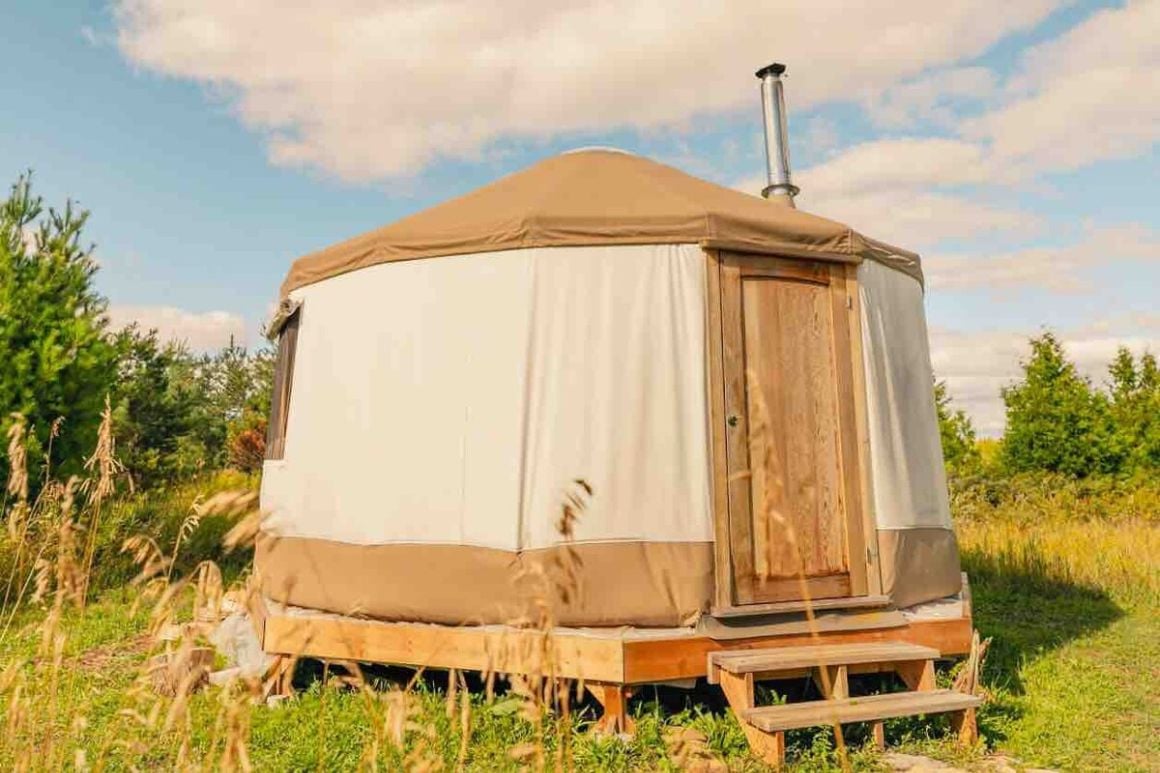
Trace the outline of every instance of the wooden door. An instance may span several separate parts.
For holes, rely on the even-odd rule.
[[[847,597],[866,594],[866,560],[864,548],[851,341],[851,300],[846,296],[846,265],[726,254],[722,257],[720,283],[730,557],[736,605]]]

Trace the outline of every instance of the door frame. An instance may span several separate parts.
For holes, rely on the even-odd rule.
[[[849,606],[864,606],[868,599],[881,597],[881,583],[869,464],[865,374],[863,368],[860,303],[855,263],[706,249],[706,380],[709,396],[712,494],[715,543],[715,575],[713,614],[735,614],[760,608],[806,606],[802,600],[777,604],[742,601],[752,590],[737,586],[737,572],[751,556],[739,557],[740,567],[732,552],[734,526],[749,518],[749,480],[745,477],[730,481],[730,455],[745,454],[743,469],[748,467],[748,438],[742,433],[727,431],[727,415],[739,406],[743,418],[746,406],[743,379],[729,378],[725,366],[740,356],[737,331],[727,331],[722,293],[740,289],[740,273],[794,278],[809,281],[827,273],[837,324],[844,313],[848,346],[835,352],[840,377],[848,374],[854,405],[840,405],[844,449],[851,449],[858,474],[844,477],[846,485],[850,587]],[[842,599],[827,599],[827,607],[842,606]]]

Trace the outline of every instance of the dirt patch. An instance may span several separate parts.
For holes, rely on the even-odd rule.
[[[104,645],[88,650],[72,659],[72,664],[82,669],[95,671],[103,670],[117,661],[129,657],[136,657],[143,656],[150,650],[152,639],[148,634],[142,634],[129,639]]]

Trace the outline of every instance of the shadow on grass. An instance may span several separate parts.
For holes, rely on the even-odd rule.
[[[1001,687],[1015,694],[1022,694],[1024,690],[1019,671],[1022,665],[1075,639],[1104,628],[1124,616],[1125,612],[1100,588],[1059,578],[1044,565],[1024,557],[1016,562],[1004,555],[968,550],[961,555],[964,569],[970,577],[975,625],[982,635],[993,639],[984,667],[984,683],[992,687]]]
[[[982,683],[994,698],[984,706],[979,716],[980,732],[991,747],[1006,741],[1005,728],[1023,716],[1021,704],[1009,697],[1025,695],[1027,689],[1022,678],[1023,667],[1074,640],[1102,629],[1123,617],[1125,613],[1102,588],[1062,578],[1034,554],[1017,556],[966,549],[962,554],[963,567],[970,577],[975,625],[983,637],[992,639],[983,668]]]

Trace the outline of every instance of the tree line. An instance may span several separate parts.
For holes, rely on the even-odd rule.
[[[936,383],[936,399],[944,456],[951,477],[964,478],[986,472],[991,474],[1052,473],[1074,478],[1147,475],[1160,471],[1160,372],[1155,355],[1147,352],[1136,358],[1125,346],[1119,348],[1107,371],[1107,380],[1101,388],[1082,375],[1067,357],[1059,338],[1049,331],[1030,340],[1031,355],[1021,363],[1021,378],[1001,390],[1006,416],[1005,434],[986,457],[968,415],[953,407],[944,382]]]
[[[0,203],[0,428],[6,437],[19,416],[25,422],[28,467],[34,481],[77,473],[93,446],[103,410],[110,410],[116,429],[116,453],[134,486],[146,487],[229,465],[251,471],[261,466],[273,368],[272,352],[267,348],[250,351],[232,342],[216,354],[195,354],[181,344],[161,342],[156,331],[136,327],[112,330],[107,316],[108,300],[93,287],[97,267],[92,246],[82,242],[88,214],[67,203],[63,209],[46,208],[42,199],[33,192],[30,175],[23,175],[12,185],[7,198]],[[7,454],[0,454],[0,474],[7,480]]]
[[[6,434],[19,415],[27,427],[27,460],[34,479],[77,473],[94,443],[102,412],[110,409],[116,429],[117,455],[135,486],[147,487],[230,466],[247,471],[260,470],[274,365],[271,348],[250,351],[232,342],[217,353],[196,354],[179,344],[161,342],[155,330],[109,328],[108,301],[93,287],[97,264],[82,237],[88,214],[67,203],[62,210],[48,208],[33,192],[29,174],[17,179],[0,205],[0,430]],[[998,444],[979,441],[968,415],[953,406],[944,382],[935,384],[942,448],[952,480],[987,474],[1054,473],[1076,478],[1144,474],[1160,471],[1160,369],[1152,353],[1137,358],[1122,347],[1109,367],[1106,386],[1097,388],[1068,360],[1059,339],[1049,332],[1030,340],[1031,355],[1022,363],[1022,377],[1001,391],[1006,410],[1006,432]],[[7,479],[7,455],[0,453],[0,477]]]

